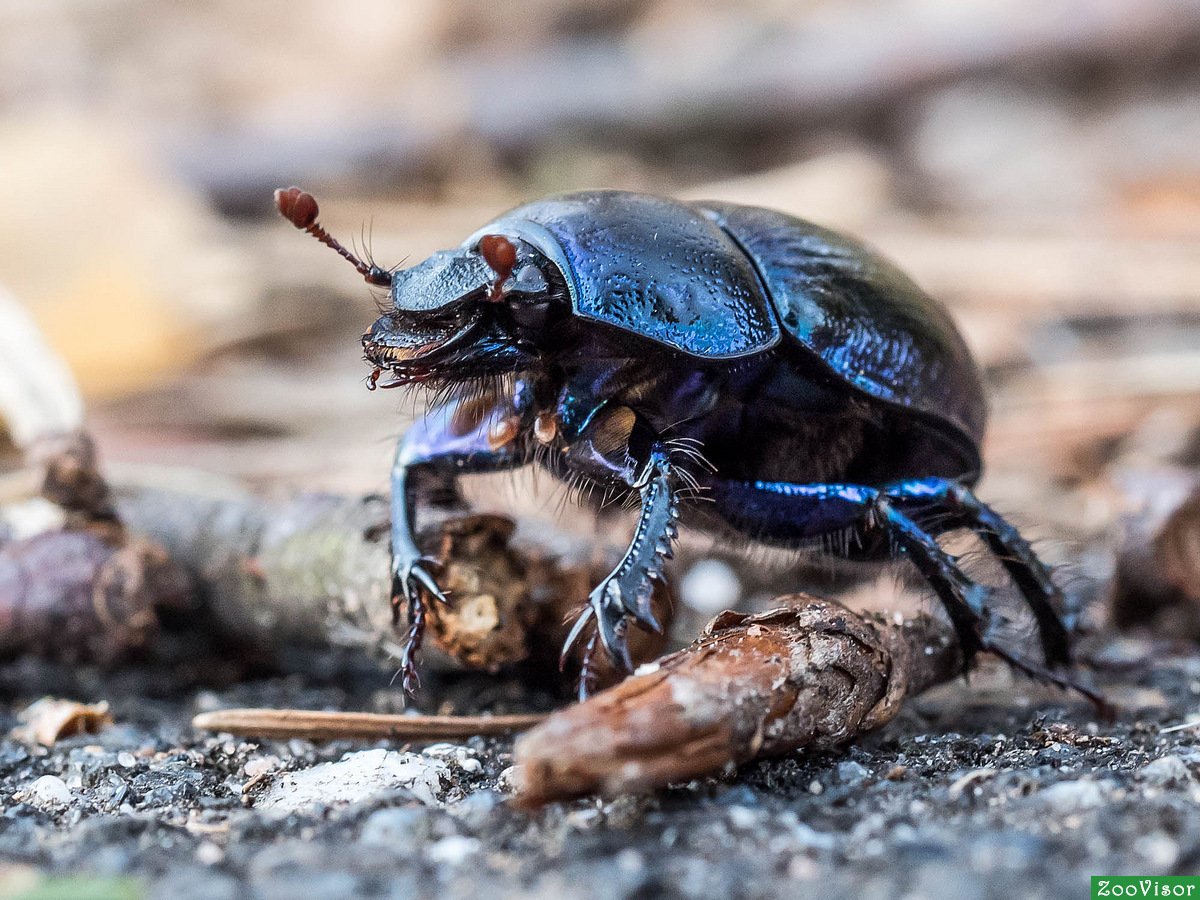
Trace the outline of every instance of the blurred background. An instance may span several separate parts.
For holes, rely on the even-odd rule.
[[[1115,463],[1194,464],[1200,457],[1200,9],[1196,0],[852,0],[701,2],[674,0],[492,0],[356,0],[335,4],[301,0],[154,2],[150,0],[1,0],[0,10],[0,289],[29,313],[80,384],[88,422],[110,467],[186,465],[247,480],[257,487],[383,491],[391,447],[414,403],[365,389],[358,337],[375,316],[375,299],[349,266],[277,218],[271,190],[297,183],[318,196],[328,230],[388,265],[452,245],[501,210],[536,195],[584,187],[616,187],[768,205],[858,234],[884,250],[951,307],[987,370],[994,402],[984,494],[1069,548],[1105,533],[1128,499],[1111,487]]]

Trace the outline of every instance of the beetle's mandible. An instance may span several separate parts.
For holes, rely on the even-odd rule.
[[[636,193],[598,190],[558,196],[520,206],[481,228],[461,244],[406,270],[388,271],[356,259],[321,228],[312,196],[294,188],[276,193],[282,214],[348,258],[370,283],[389,288],[391,307],[362,337],[372,388],[383,371],[395,377],[382,388],[422,383],[449,396],[400,440],[392,474],[392,603],[408,605],[410,632],[403,668],[406,689],[416,686],[415,658],[424,623],[424,595],[446,600],[413,538],[418,504],[453,499],[458,475],[538,464],[560,478],[598,488],[595,499],[638,501],[642,512],[623,559],[588,597],[567,646],[590,630],[615,662],[629,670],[626,627],[659,628],[650,606],[652,582],[661,576],[680,522],[766,545],[820,548],[865,560],[903,555],[920,571],[950,615],[968,662],[979,651],[992,651],[1031,673],[1064,683],[1048,669],[1069,663],[1068,630],[1060,616],[1061,597],[1049,573],[1017,531],[975,496],[986,408],[978,369],[946,311],[884,258],[852,239],[776,211],[716,202],[687,203]],[[1036,619],[1045,667],[997,643],[987,587],[968,578],[937,539],[955,528],[976,533],[1003,564]]]

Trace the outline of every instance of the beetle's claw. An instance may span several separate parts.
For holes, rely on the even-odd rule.
[[[408,629],[401,662],[402,681],[405,692],[412,695],[419,689],[418,660],[426,623],[426,608],[421,596],[422,589],[442,603],[449,603],[449,599],[438,585],[434,577],[426,567],[430,560],[417,558],[395,566],[392,578],[392,595],[393,625],[398,624],[402,602],[408,612]]]
[[[417,587],[422,588],[431,596],[440,602],[449,604],[449,599],[439,586],[429,567],[432,561],[426,558],[416,558],[401,565],[395,577],[403,583],[405,597],[416,596]]]
[[[595,615],[594,609],[590,605],[584,607],[580,612],[571,628],[560,652],[559,665],[560,671],[564,671],[572,651],[589,623]]]
[[[589,597],[589,608],[594,612],[600,641],[611,661],[624,672],[631,673],[634,668],[626,640],[629,619],[631,614],[625,601],[619,578],[608,578],[594,589]]]
[[[653,586],[652,573],[635,571],[621,575],[610,575],[593,590],[589,598],[591,605],[599,611],[608,608],[619,611],[621,615],[630,617],[642,628],[661,634],[664,628],[652,609]]]

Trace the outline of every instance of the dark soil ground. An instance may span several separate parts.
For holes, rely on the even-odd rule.
[[[223,689],[179,687],[165,671],[130,668],[107,674],[23,660],[0,670],[0,727],[7,733],[26,704],[45,695],[109,701],[116,723],[102,732],[35,749],[8,737],[0,745],[0,896],[117,897],[542,897],[1085,897],[1090,874],[1195,873],[1200,864],[1200,729],[1161,730],[1196,718],[1200,705],[1200,654],[1174,655],[1129,637],[1097,646],[1098,680],[1123,710],[1117,721],[1104,724],[1086,704],[986,666],[967,683],[948,684],[916,700],[889,727],[841,753],[795,756],[759,762],[722,777],[690,782],[652,796],[578,800],[529,814],[510,805],[509,740],[370,751],[374,745],[252,742],[194,732],[188,722],[196,712],[223,706],[396,709],[397,692],[379,670],[332,671],[328,658],[303,663],[321,676],[281,674]],[[528,686],[471,676],[430,685],[443,711],[529,708]]]

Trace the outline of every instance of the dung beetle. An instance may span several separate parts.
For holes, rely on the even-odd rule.
[[[975,496],[986,410],[979,370],[946,310],[888,261],[859,242],[781,212],[720,202],[687,203],[639,193],[593,190],[556,196],[518,207],[480,228],[460,245],[404,270],[387,270],[360,260],[323,231],[312,196],[293,187],[275,196],[283,215],[349,259],[369,283],[389,289],[390,306],[361,339],[372,386],[385,370],[395,377],[381,387],[422,384],[436,391],[431,410],[399,442],[392,473],[392,604],[406,603],[410,625],[403,669],[406,689],[413,690],[424,619],[422,593],[446,601],[413,538],[416,507],[455,500],[457,476],[536,464],[577,487],[596,505],[627,501],[641,507],[625,556],[588,598],[562,652],[588,634],[587,653],[599,641],[614,663],[629,671],[627,624],[659,630],[649,599],[682,523],[742,542],[821,550],[857,560],[907,557],[931,586],[953,622],[967,665],[978,651],[995,652],[1024,672],[1067,684],[1049,669],[1070,663],[1059,589],[1020,533]],[[1004,566],[1035,618],[1046,668],[1002,646],[990,588],[969,578],[937,539],[957,528],[974,532]]]

